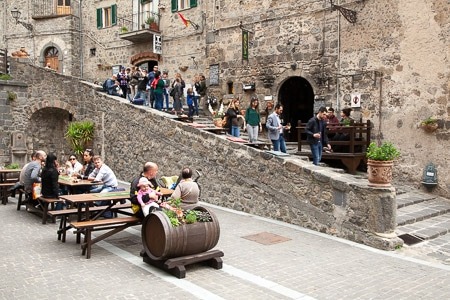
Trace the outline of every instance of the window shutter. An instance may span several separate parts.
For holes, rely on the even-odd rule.
[[[178,0],[171,0],[171,10],[172,12],[176,12],[178,9]]]
[[[117,25],[117,5],[115,4],[111,6],[111,25]]]
[[[97,28],[99,29],[103,28],[103,19],[102,8],[98,8],[97,11]]]
[[[190,7],[192,8],[193,7],[197,7],[197,0],[190,0]]]

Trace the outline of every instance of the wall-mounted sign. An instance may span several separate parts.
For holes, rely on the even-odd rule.
[[[153,35],[153,53],[158,54],[162,54],[162,39],[161,35]]]
[[[351,96],[351,107],[361,107],[361,93],[352,93]]]
[[[115,65],[113,66],[112,67],[112,75],[115,75],[120,72],[121,66],[122,65]]]
[[[219,85],[219,64],[213,64],[215,65],[210,65],[209,74],[209,85]]]

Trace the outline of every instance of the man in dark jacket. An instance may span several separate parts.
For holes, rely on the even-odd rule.
[[[317,115],[309,120],[306,126],[307,140],[309,142],[313,158],[313,164],[317,166],[322,157],[323,145],[327,145],[328,149],[332,150],[331,149],[331,145],[329,143],[328,138],[326,134],[326,112],[328,111],[323,106],[319,108]]]
[[[132,210],[136,217],[143,219],[144,215],[137,199],[137,192],[139,189],[138,185],[140,178],[144,177],[148,179],[150,183],[150,188],[155,190],[159,187],[156,179],[156,175],[158,171],[158,167],[156,163],[150,162],[145,162],[142,173],[133,180],[130,185],[130,200],[132,204]]]

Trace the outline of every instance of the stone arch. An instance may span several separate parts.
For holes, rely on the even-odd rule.
[[[74,118],[76,114],[75,112],[76,112],[75,108],[71,105],[63,101],[59,100],[42,100],[34,103],[27,108],[28,119],[31,119],[33,114],[38,111],[45,108],[54,108],[61,109],[67,111],[70,117],[70,120]]]
[[[60,46],[52,42],[48,42],[41,48],[39,56],[39,65],[43,67],[45,66],[45,55],[48,49],[52,47],[56,48],[58,52],[58,70],[56,70],[60,73],[62,73],[63,67],[63,52]]]
[[[34,105],[31,109],[31,113],[29,117],[29,127],[33,129],[29,131],[27,139],[28,139],[30,148],[34,151],[38,150],[42,150],[48,153],[54,153],[60,162],[66,161],[68,156],[73,152],[65,137],[65,133],[68,126],[73,117],[69,110],[65,109],[65,105],[51,105],[50,101],[44,101],[37,105]]]
[[[277,86],[277,102],[279,102],[283,105],[284,109],[282,117],[283,117],[285,123],[291,123],[291,130],[286,136],[286,140],[292,142],[298,141],[296,126],[298,121],[306,122],[314,115],[314,94],[313,87],[308,79],[302,76],[296,75],[284,78]]]

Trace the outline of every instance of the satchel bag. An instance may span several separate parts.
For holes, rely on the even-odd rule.
[[[41,183],[33,183],[32,186],[32,199],[35,200],[41,196]]]

